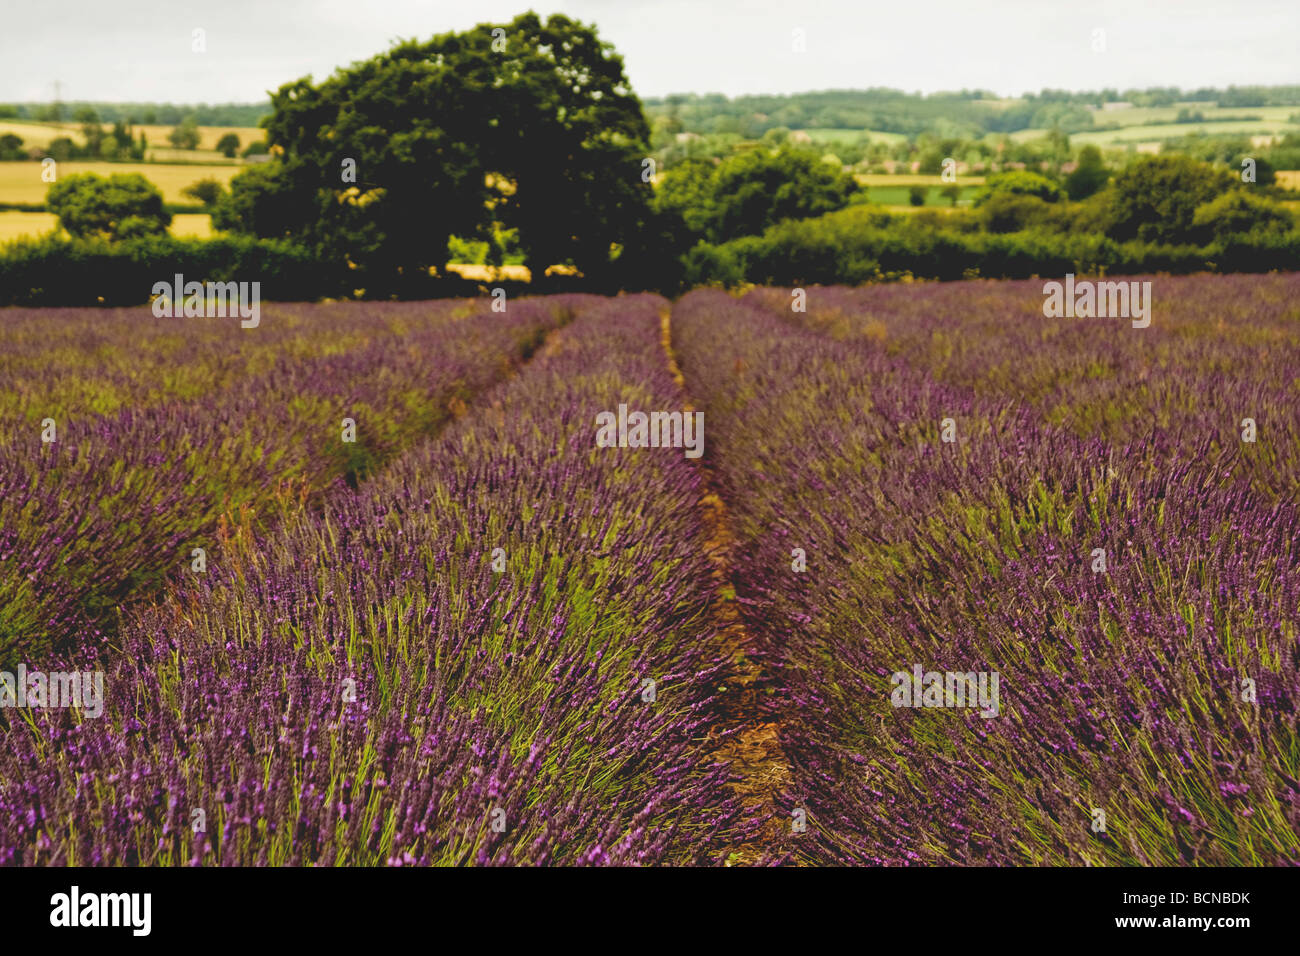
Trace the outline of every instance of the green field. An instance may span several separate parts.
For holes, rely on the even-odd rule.
[[[1291,122],[1290,118],[1300,113],[1300,106],[1240,107],[1228,108],[1208,107],[1192,103],[1164,107],[1138,107],[1093,113],[1097,125],[1118,125],[1123,128],[1085,131],[1069,134],[1073,145],[1132,144],[1161,141],[1197,133],[1212,135],[1259,136],[1268,135],[1280,136],[1290,132],[1300,132],[1300,123]],[[1040,138],[1048,134],[1047,129],[1027,129],[1011,133],[1010,138],[1017,143]],[[1173,122],[1183,108],[1202,113],[1204,122],[1188,123]],[[1241,116],[1259,116],[1258,120],[1230,119]]]
[[[908,187],[916,185],[940,187],[947,185],[939,174],[857,174],[854,178],[863,187]],[[962,175],[958,177],[960,186],[983,186],[986,178],[981,176]]]
[[[891,145],[906,141],[907,137],[903,134],[862,129],[820,128],[808,128],[803,130],[816,143],[822,144],[855,143],[865,138],[874,143],[879,142]]]
[[[181,195],[183,188],[201,179],[214,178],[225,185],[242,167],[235,165],[185,165],[70,161],[58,165],[57,170],[60,177],[86,172],[107,176],[117,173],[139,173],[159,188],[168,203],[190,204],[195,201]],[[33,162],[0,162],[0,203],[17,203],[42,204],[51,184],[41,180],[42,164]]]
[[[874,186],[867,189],[868,198],[873,203],[894,207],[912,208],[909,197],[911,187],[903,186]],[[941,187],[926,187],[925,207],[951,208],[951,200],[941,195]],[[979,187],[966,185],[962,187],[959,203],[969,204],[979,191]]]
[[[1286,124],[1289,117],[1300,112],[1300,106],[1224,107],[1210,106],[1189,102],[1163,107],[1136,107],[1106,111],[1098,111],[1093,115],[1097,125],[1116,124],[1123,126],[1144,126],[1174,124],[1180,126],[1192,124],[1175,124],[1176,116],[1184,109],[1201,113],[1208,124],[1228,117],[1257,116],[1261,118],[1258,122],[1265,125]]]
[[[1220,107],[1194,103],[1181,103],[1165,107],[1135,107],[1093,113],[1097,125],[1115,125],[1122,128],[1085,131],[1071,134],[1071,142],[1077,145],[1090,144],[1095,145],[1153,143],[1198,132],[1208,135],[1279,136],[1300,131],[1300,123],[1290,120],[1300,113],[1300,106]],[[908,140],[903,134],[863,129],[809,128],[804,130],[816,144],[830,147],[842,143],[855,143],[864,138],[891,145]],[[1049,129],[1036,128],[1021,130],[1008,134],[1013,141],[1022,142],[1047,136]],[[1176,118],[1183,108],[1198,112],[1205,118],[1202,123],[1176,123]],[[985,137],[991,141],[999,139],[1003,134],[990,133]],[[1260,117],[1252,120],[1232,119],[1241,116]],[[1016,101],[1009,100],[1000,105],[1010,105]]]
[[[1207,135],[1260,136],[1283,136],[1289,133],[1300,132],[1300,124],[1274,124],[1246,121],[1226,121],[1189,124],[1165,124],[1134,126],[1118,130],[1084,132],[1071,134],[1070,139],[1073,145],[1135,144],[1141,142],[1160,142],[1196,133]],[[1021,139],[1030,138],[1017,133],[1012,138]],[[1045,131],[1035,131],[1039,135],[1045,135]]]

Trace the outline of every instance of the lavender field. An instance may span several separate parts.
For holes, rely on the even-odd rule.
[[[702,865],[1274,865],[1300,862],[1300,274],[1153,277],[1153,322],[1044,316],[1041,281],[694,291],[680,298],[572,295],[511,300],[503,313],[486,300],[268,306],[256,330],[209,319],[155,319],[146,308],[0,310],[0,673],[0,863],[29,866]],[[102,699],[57,707],[51,683],[17,701],[18,674],[102,673]],[[625,425],[640,412],[663,426],[643,448]]]

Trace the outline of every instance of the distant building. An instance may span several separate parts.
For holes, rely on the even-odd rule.
[[[1113,101],[1102,104],[1102,110],[1107,111],[1120,110],[1133,108],[1134,104],[1127,101]]]

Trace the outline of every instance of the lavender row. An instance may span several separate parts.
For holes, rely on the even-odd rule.
[[[793,773],[783,811],[803,810],[807,831],[794,839],[801,857],[820,863],[1097,864],[1256,864],[1300,861],[1300,782],[1296,780],[1297,622],[1300,515],[1296,506],[1233,480],[1234,453],[1192,427],[1121,443],[1049,422],[1004,394],[940,382],[876,342],[808,333],[757,303],[699,291],[684,298],[673,312],[674,341],[686,382],[711,422],[708,458],[730,503],[742,549],[734,563],[739,595],[775,689],[771,705]],[[1268,406],[1261,413],[1276,421],[1288,410]]]
[[[97,719],[49,710],[10,724],[0,749],[0,862],[31,864],[618,864],[719,862],[722,844],[761,826],[728,795],[729,773],[702,744],[714,721],[723,661],[709,611],[715,597],[696,509],[701,490],[698,472],[680,449],[597,447],[594,422],[601,411],[680,408],[681,396],[662,360],[657,334],[662,300],[636,296],[588,310],[556,336],[522,374],[494,390],[478,410],[452,424],[440,439],[408,452],[359,489],[335,487],[317,511],[282,501],[275,533],[232,535],[203,576],[178,576],[161,605],[124,623],[120,664],[107,675],[105,711]]]
[[[792,309],[792,290],[756,289],[749,296],[788,320],[841,341],[863,341],[889,355],[903,358],[935,380],[1027,404],[1048,422],[1065,426],[1081,436],[1101,436],[1121,445],[1142,440],[1156,443],[1163,458],[1190,458],[1205,444],[1233,451],[1233,477],[1276,499],[1300,499],[1300,325],[1300,273],[1255,276],[1125,277],[1126,290],[1145,287],[1150,325],[1136,329],[1128,319],[1111,317],[1045,317],[1044,281],[933,283],[898,286],[831,287],[806,290],[805,311]]]
[[[0,447],[0,662],[13,663],[25,655],[98,651],[117,607],[155,586],[168,571],[197,560],[195,550],[210,551],[222,526],[261,520],[279,497],[317,494],[334,479],[358,480],[412,441],[433,431],[531,352],[545,331],[566,320],[576,303],[562,298],[515,301],[503,316],[469,304],[352,308],[307,327],[292,318],[293,331],[278,331],[272,313],[257,330],[231,332],[221,341],[200,330],[201,352],[185,354],[194,364],[173,370],[173,383],[199,382],[191,396],[148,394],[142,378],[128,382],[97,358],[107,347],[93,340],[80,355],[85,380],[93,383],[104,368],[106,388],[123,402],[109,411],[72,413],[60,395],[63,379],[44,389],[29,376],[11,375],[9,383],[23,382],[22,407],[2,423]],[[129,325],[114,334],[117,351],[131,348]],[[36,409],[66,408],[40,423],[27,421]],[[265,346],[248,343],[263,331],[269,334]],[[154,340],[177,337],[154,329]]]

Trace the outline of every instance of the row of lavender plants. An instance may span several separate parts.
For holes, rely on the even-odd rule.
[[[779,317],[770,298],[698,290],[673,308],[673,338],[686,385],[711,422],[707,458],[730,505],[740,549],[733,563],[737,591],[774,692],[768,698],[792,772],[782,808],[807,824],[791,843],[808,863],[1253,864],[1300,861],[1300,739],[1297,734],[1300,506],[1280,491],[1294,478],[1290,448],[1240,471],[1241,449],[1179,404],[1196,389],[1170,380],[1218,372],[1253,387],[1257,418],[1294,435],[1295,405],[1285,406],[1277,359],[1213,369],[1213,342],[1192,346],[1203,367],[1185,372],[1175,361],[1152,367],[1150,393],[1161,428],[1105,433],[1044,414],[1045,405],[913,362],[887,344],[903,332],[933,342],[939,328],[880,318],[886,334],[811,332],[802,317]],[[1076,336],[1044,334],[1042,315],[988,366],[1013,379],[1040,362],[1063,370],[1075,363]],[[1233,328],[1285,350],[1286,280],[1275,280]],[[1000,294],[1013,317],[1016,286],[969,285],[950,294],[949,311]],[[948,672],[977,678],[959,697]],[[979,338],[954,319],[942,334]],[[1194,305],[1202,280],[1194,279],[1182,301]],[[1094,324],[1088,334],[1098,338],[1122,333]],[[1182,331],[1174,328],[1165,343],[1174,353]],[[820,295],[834,290],[809,290],[809,315]],[[990,360],[970,357],[967,375]],[[1119,422],[1127,413],[1092,412]]]
[[[513,301],[501,315],[473,303],[400,303],[270,307],[255,331],[221,320],[159,320],[141,308],[107,316],[95,310],[8,310],[0,319],[6,342],[0,377],[0,664],[43,653],[94,653],[110,638],[115,607],[156,586],[171,569],[192,565],[194,549],[211,550],[224,523],[259,522],[277,496],[317,494],[339,477],[355,482],[384,460],[438,427],[530,353],[549,329],[567,320],[577,300],[559,297]],[[344,418],[356,423],[354,433],[344,433]]]
[[[619,408],[679,410],[683,397],[664,364],[658,342],[661,299],[638,296],[584,309],[521,374],[489,391],[479,406],[354,489],[336,484],[316,509],[279,499],[272,532],[242,527],[216,551],[206,576],[176,575],[159,605],[127,615],[119,637],[123,649],[107,676],[104,712],[37,710],[9,722],[0,739],[0,864],[616,864],[720,862],[725,842],[750,836],[763,824],[728,795],[728,768],[710,759],[702,741],[714,719],[724,662],[710,612],[715,596],[696,506],[701,492],[699,472],[680,450],[597,447],[595,415]]]
[[[1028,403],[1048,422],[1065,425],[1083,437],[1098,435],[1121,444],[1143,440],[1157,443],[1160,457],[1181,458],[1198,453],[1202,439],[1239,453],[1231,458],[1232,475],[1272,498],[1300,499],[1300,376],[1295,369],[1300,352],[1300,272],[1259,276],[1124,277],[1124,283],[1151,283],[1151,325],[1141,329],[1120,318],[1045,318],[1043,281],[928,283],[905,286],[826,287],[807,290],[807,311],[792,310],[792,289],[753,289],[748,296],[790,321],[842,341],[859,340],[905,360],[938,381]],[[1254,422],[1256,442],[1242,442],[1245,418]]]

